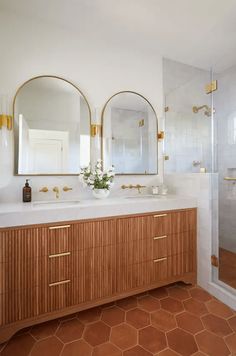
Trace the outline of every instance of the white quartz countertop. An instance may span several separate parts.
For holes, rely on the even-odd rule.
[[[30,203],[0,203],[0,228],[36,224],[51,223],[65,221],[69,221],[87,219],[107,217],[134,214],[181,209],[197,207],[197,203],[196,198],[172,195],[166,195],[168,196],[131,197],[125,197],[109,198],[102,200],[91,199],[81,200],[78,203],[75,198],[74,200],[65,204],[58,202],[54,204],[38,204],[34,202]]]

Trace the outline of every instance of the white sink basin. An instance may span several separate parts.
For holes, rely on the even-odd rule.
[[[158,197],[157,195],[153,195],[149,194],[148,195],[144,195],[128,196],[124,198],[126,199],[157,199]]]
[[[76,205],[80,203],[80,200],[55,200],[51,201],[37,201],[33,202],[33,206],[37,207],[44,206],[56,207],[61,206],[67,206]]]

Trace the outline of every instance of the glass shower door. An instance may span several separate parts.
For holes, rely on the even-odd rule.
[[[218,271],[214,271],[213,278],[233,288],[236,288],[236,66],[225,71],[214,75],[218,82],[218,89],[214,94],[214,104],[215,112],[214,116],[216,147],[215,153],[216,163],[216,170],[218,173],[218,223],[217,231],[218,239],[213,247],[218,255]]]

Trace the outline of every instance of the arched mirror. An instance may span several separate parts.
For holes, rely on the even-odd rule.
[[[90,133],[91,111],[87,100],[80,90],[73,84],[66,80],[55,76],[41,76],[30,79],[21,86],[16,93],[13,106],[14,120],[15,156],[15,172],[19,175],[68,175],[79,174],[80,167],[89,164],[90,160]]]
[[[103,129],[102,146],[102,156],[104,167],[114,166],[116,174],[157,174],[158,170],[158,149],[157,140],[158,126],[157,117],[154,109],[148,100],[138,93],[130,91],[122,91],[112,96],[105,105],[102,112],[102,125]]]

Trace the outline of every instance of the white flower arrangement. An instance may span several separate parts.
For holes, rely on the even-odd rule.
[[[102,160],[98,159],[96,164],[95,165],[94,170],[91,169],[91,164],[85,168],[81,168],[80,177],[84,185],[90,187],[92,190],[97,189],[103,189],[110,190],[110,188],[114,183],[113,184],[115,174],[114,171],[114,167],[111,167],[107,170],[106,171],[102,169]]]

